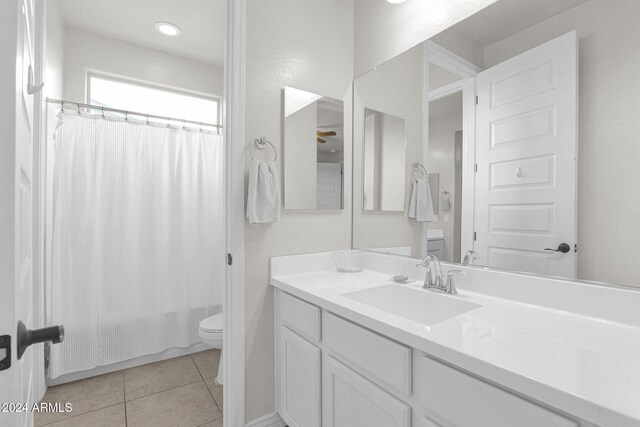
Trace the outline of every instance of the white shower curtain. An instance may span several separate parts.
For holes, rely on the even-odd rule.
[[[64,343],[51,346],[50,374],[52,378],[178,347],[186,347],[198,342],[198,322],[204,318],[221,311],[224,279],[223,160],[223,144],[221,136],[207,132],[107,117],[61,112],[55,133],[54,174],[48,273],[47,314],[49,324],[63,324],[66,332]]]

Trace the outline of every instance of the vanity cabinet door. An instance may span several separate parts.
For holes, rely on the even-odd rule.
[[[368,380],[330,356],[326,356],[324,368],[324,394],[323,409],[324,427],[411,427],[411,408]]]
[[[321,427],[321,350],[286,327],[282,326],[280,338],[279,371],[279,389],[278,398],[279,413],[290,427]]]

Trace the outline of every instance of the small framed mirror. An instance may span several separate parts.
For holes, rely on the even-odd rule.
[[[388,114],[365,108],[364,120],[363,153],[363,211],[404,211],[405,200],[406,162],[406,127],[404,119]]]
[[[284,146],[284,209],[298,209],[305,210],[314,209],[337,210],[342,209],[344,204],[343,176],[344,166],[344,110],[342,101],[287,86],[284,90],[284,127],[285,131]]]

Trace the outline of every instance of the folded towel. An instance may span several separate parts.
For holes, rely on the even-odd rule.
[[[247,208],[247,214],[250,224],[279,222],[281,205],[280,198],[280,191],[277,171],[274,162],[267,162],[254,159],[252,165],[249,177]]]
[[[431,222],[434,220],[432,199],[431,198],[430,187],[427,178],[415,178],[412,183],[412,189],[407,212],[407,216],[410,218],[414,218],[420,222]]]
[[[441,194],[441,208],[443,212],[446,212],[450,211],[451,207],[451,194],[447,191],[443,191]]]

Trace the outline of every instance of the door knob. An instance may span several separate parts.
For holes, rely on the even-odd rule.
[[[568,253],[570,250],[571,249],[569,244],[565,243],[560,243],[557,249],[547,248],[545,248],[545,251],[551,251],[564,253]]]
[[[45,327],[45,328],[30,330],[26,327],[22,321],[18,321],[17,344],[17,356],[19,360],[30,345],[50,341],[55,344],[64,341],[64,328],[62,325],[58,326]]]

